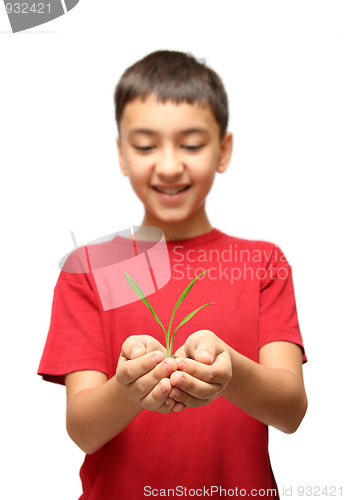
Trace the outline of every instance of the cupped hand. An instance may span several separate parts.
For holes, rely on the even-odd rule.
[[[116,378],[118,382],[122,387],[129,399],[139,404],[148,410],[157,411],[161,413],[170,413],[174,408],[177,412],[183,406],[168,396],[173,387],[170,381],[171,374],[177,370],[177,363],[175,359],[171,358],[166,358],[166,349],[155,339],[148,335],[129,336],[122,345],[122,351],[118,363],[116,374]]]
[[[231,354],[229,346],[218,337],[211,330],[201,330],[190,335],[183,346],[176,351],[175,356],[176,356],[177,370],[172,373],[170,377],[170,382],[173,387],[168,396],[184,406],[173,407],[173,411],[180,411],[185,408],[201,406],[209,404],[222,394],[232,377],[232,369]]]

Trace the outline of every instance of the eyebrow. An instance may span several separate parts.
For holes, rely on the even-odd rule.
[[[199,128],[195,127],[195,128],[186,129],[182,131],[182,134],[185,135],[196,133],[205,134],[209,134],[209,133],[208,129],[203,128]]]
[[[208,135],[209,133],[208,129],[196,127],[192,127],[194,128],[185,129],[180,132],[181,135],[187,135],[197,133],[201,134]],[[136,128],[130,131],[130,135],[136,134],[142,134],[154,136],[155,135],[159,135],[159,133],[154,131],[150,129],[142,128]]]
[[[142,128],[137,128],[130,131],[131,136],[133,134],[141,134],[152,135],[156,135],[156,131],[155,133],[153,130]]]

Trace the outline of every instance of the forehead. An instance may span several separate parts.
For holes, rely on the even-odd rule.
[[[196,102],[192,104],[184,102],[178,104],[172,101],[160,102],[155,96],[151,95],[144,99],[138,97],[126,104],[120,123],[120,131],[129,133],[134,130],[150,130],[156,133],[167,134],[176,134],[189,129],[203,129],[212,134],[219,134],[219,126],[209,105],[205,105]]]

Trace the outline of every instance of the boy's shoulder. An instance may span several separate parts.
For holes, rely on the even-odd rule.
[[[279,245],[274,242],[266,240],[245,238],[228,234],[220,230],[216,230],[218,238],[215,239],[213,247],[222,251],[223,253],[228,252],[231,257],[236,260],[246,258],[249,260],[256,259],[254,260],[270,263],[279,262],[288,264],[285,256]]]
[[[59,265],[60,269],[64,272],[66,276],[76,274],[87,274],[93,271],[116,263],[127,258],[131,258],[135,256],[135,249],[131,238],[119,236],[122,233],[113,233],[99,238],[74,249],[67,254],[60,260]]]
[[[228,234],[220,230],[216,229],[217,234],[220,238],[220,243],[225,244],[223,243],[229,244],[240,249],[253,249],[253,250],[257,249],[261,250],[264,249],[280,249],[278,245],[274,242],[266,240],[245,238]]]

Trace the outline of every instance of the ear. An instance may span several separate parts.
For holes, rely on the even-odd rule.
[[[229,132],[228,131],[222,140],[221,139],[220,148],[220,154],[217,168],[217,172],[222,173],[226,170],[230,162],[233,149],[233,134]]]
[[[117,147],[118,151],[119,163],[121,171],[124,176],[128,176],[125,164],[122,150],[121,143],[119,135],[116,139]]]

